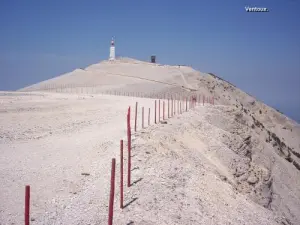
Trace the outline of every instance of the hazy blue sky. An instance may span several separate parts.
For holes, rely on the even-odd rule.
[[[193,1],[183,0],[170,1],[156,0],[123,1],[55,0],[48,1],[36,0],[0,0],[0,90],[14,90],[61,74],[108,58],[109,44],[112,35],[116,37],[116,54],[148,61],[151,54],[156,54],[159,62],[169,64],[188,64],[203,72],[212,72],[230,81],[243,90],[300,121],[300,0],[197,0]],[[269,9],[269,13],[250,13],[245,11],[245,6],[260,7],[265,7]]]

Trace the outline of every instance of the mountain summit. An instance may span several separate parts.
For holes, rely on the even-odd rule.
[[[133,134],[133,173],[134,185],[126,190],[125,198],[129,205],[122,211],[116,210],[114,221],[119,224],[191,224],[300,224],[300,126],[296,122],[214,74],[199,72],[185,65],[165,65],[150,63],[128,58],[120,58],[111,61],[107,60],[21,89],[16,92],[2,92],[0,96],[1,104],[0,129],[0,169],[6,173],[0,178],[0,200],[0,220],[7,224],[12,222],[20,224],[23,214],[21,193],[24,183],[33,184],[33,215],[37,224],[104,224],[107,220],[107,207],[109,191],[110,158],[119,158],[119,140],[126,137],[126,109],[130,105],[134,116],[134,103],[138,101],[138,132]],[[187,97],[197,96],[198,105],[191,110],[182,114],[177,113],[162,124],[153,125],[154,98],[166,103],[173,98],[178,108]],[[141,107],[150,112],[150,126],[142,130],[141,123]],[[214,98],[214,104],[207,104],[207,97]],[[91,175],[86,177],[80,176],[83,172]]]

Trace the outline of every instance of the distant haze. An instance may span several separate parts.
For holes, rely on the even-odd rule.
[[[0,26],[1,30],[0,41],[0,90],[15,90],[100,61],[108,58],[109,52],[109,45],[112,35],[116,40],[116,55],[126,56],[149,61],[152,54],[156,55],[158,63],[169,64],[185,64],[203,72],[211,72],[231,82],[244,91],[300,122],[300,16],[299,12],[300,2],[284,0],[272,1],[217,1],[157,1],[125,1],[117,4],[109,1],[50,1],[46,2],[36,1],[12,1],[0,1]],[[254,7],[268,7],[269,13],[250,13],[245,11],[245,6]]]

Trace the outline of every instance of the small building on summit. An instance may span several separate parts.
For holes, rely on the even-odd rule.
[[[151,63],[156,63],[156,56],[152,55],[151,58]]]

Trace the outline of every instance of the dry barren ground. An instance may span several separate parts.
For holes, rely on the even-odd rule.
[[[116,189],[115,211],[114,224],[266,224],[300,224],[300,183],[298,178],[300,167],[300,129],[298,125],[259,103],[252,104],[250,98],[229,106],[219,105],[201,105],[181,115],[176,115],[167,121],[141,130],[141,106],[145,107],[145,115],[151,107],[151,123],[154,123],[154,99],[101,95],[80,95],[48,93],[1,92],[0,101],[0,225],[23,224],[24,185],[31,184],[31,212],[32,224],[106,224],[108,217],[108,202],[111,158],[117,158],[117,171],[119,171],[119,140],[126,137],[126,117],[127,107],[131,106],[133,116],[135,101],[139,102],[138,119],[138,132],[133,134],[132,177],[133,186],[129,189],[125,187],[125,209],[120,210],[118,204],[120,190]],[[231,94],[241,99],[245,95],[234,89]],[[117,173],[116,188],[119,184],[119,173]],[[213,80],[215,86],[219,81]],[[223,91],[221,84],[219,88]]]
[[[108,201],[108,190],[111,158],[119,155],[119,141],[126,136],[126,115],[128,105],[134,106],[135,100],[127,97],[101,96],[78,96],[55,94],[50,95],[39,93],[26,96],[18,93],[1,96],[0,127],[0,149],[1,153],[0,162],[0,197],[1,201],[0,208],[0,224],[20,224],[23,219],[24,191],[24,184],[30,184],[32,192],[32,216],[35,224],[76,224],[80,221],[84,224],[107,216],[106,210],[99,211]],[[154,104],[153,100],[143,99],[144,106],[149,107]],[[88,172],[89,176],[80,175]],[[74,223],[67,222],[74,220]]]

